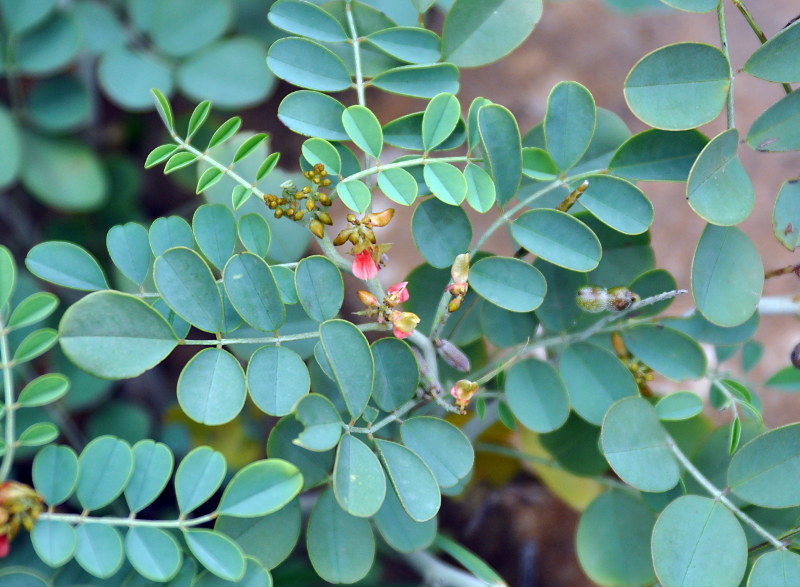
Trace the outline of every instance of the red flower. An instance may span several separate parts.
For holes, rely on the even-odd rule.
[[[7,534],[2,534],[4,535],[0,535],[0,559],[5,557],[9,554],[10,545]]]
[[[363,250],[355,256],[352,266],[352,272],[355,277],[364,280],[368,280],[374,278],[378,272],[378,266],[372,257],[371,250],[367,248]]]
[[[401,282],[391,286],[388,290],[389,295],[395,303],[401,303],[407,301],[409,298],[409,293],[407,289],[407,281]]]

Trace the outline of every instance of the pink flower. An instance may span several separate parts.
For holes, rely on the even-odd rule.
[[[368,248],[363,250],[355,256],[352,266],[352,272],[355,277],[364,280],[368,280],[374,278],[378,272],[378,266],[372,257],[371,250]]]
[[[391,315],[390,319],[393,325],[393,334],[399,339],[404,339],[411,335],[420,321],[420,319],[416,314],[409,312],[402,312],[394,310]]]
[[[390,287],[388,291],[389,295],[395,303],[401,303],[407,301],[409,298],[409,293],[407,290],[407,281],[396,284]]]
[[[0,535],[0,558],[5,558],[8,554],[10,549],[10,545],[7,534],[2,534],[4,535]]]

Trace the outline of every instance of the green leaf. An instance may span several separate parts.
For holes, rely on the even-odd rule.
[[[270,229],[268,224],[264,217],[256,213],[248,213],[239,218],[237,230],[240,240],[247,250],[263,258],[266,256],[269,249],[271,237]]]
[[[436,268],[449,268],[452,264],[457,255],[467,252],[472,238],[472,227],[466,212],[460,207],[455,207],[434,198],[429,198],[419,203],[412,217],[411,226],[411,232],[416,246],[423,258]]]
[[[163,300],[180,316],[188,322],[207,332],[219,332],[222,326],[223,314],[222,300],[212,271],[198,253],[185,247],[176,247],[166,251],[156,259],[154,266],[154,281]]]
[[[525,427],[536,432],[544,433],[556,430],[566,422],[570,411],[570,404],[566,388],[556,369],[549,364],[536,359],[528,359],[514,365],[506,374],[505,385],[506,399],[515,416]]]
[[[500,59],[518,47],[530,34],[542,15],[542,2],[538,0],[531,1],[521,0],[493,0],[489,2],[477,0],[457,0],[447,14],[442,34],[442,48],[443,58],[461,67],[475,67],[487,64]]]
[[[593,231],[602,244],[602,257],[597,268],[586,275],[591,283],[607,287],[613,287],[621,283],[632,283],[638,276],[655,268],[654,252],[650,244],[650,233],[646,232],[639,235],[626,235],[618,232],[601,223],[589,214],[576,214],[576,216]]]
[[[464,176],[467,182],[467,187],[466,200],[471,207],[480,213],[485,213],[494,205],[496,198],[496,191],[494,183],[490,175],[481,168],[473,164],[467,164],[464,170]]]
[[[235,116],[228,119],[215,130],[206,148],[207,151],[218,145],[221,145],[233,137],[241,127],[242,121],[240,117]]]
[[[226,488],[220,501],[218,511],[224,515],[239,517],[255,517],[267,515],[281,509],[297,496],[303,485],[303,478],[296,466],[282,459],[267,459],[251,463],[237,472]]]
[[[675,318],[668,318],[663,321],[664,325],[685,333],[700,342],[705,342],[716,345],[734,345],[742,343],[750,339],[755,333],[759,324],[759,316],[756,312],[743,324],[733,327],[723,327],[717,326],[708,321],[698,312],[693,312],[691,316],[685,319]]]
[[[216,492],[225,477],[226,465],[223,455],[207,446],[202,446],[194,449],[185,456],[177,469],[174,481],[176,499],[181,513],[185,515],[204,503]]]
[[[488,169],[495,184],[497,200],[502,207],[513,198],[519,187],[522,175],[522,150],[519,130],[516,120],[509,110],[499,105],[489,104],[480,108],[477,118],[477,124],[483,149],[489,164]]]
[[[536,316],[532,313],[520,313],[512,312],[491,304],[483,304],[480,309],[480,320],[481,328],[488,340],[494,345],[501,348],[510,347],[525,341],[535,332],[537,323]]]
[[[43,320],[53,313],[57,307],[59,302],[58,298],[53,294],[46,292],[37,292],[29,296],[20,302],[13,311],[7,322],[6,326],[9,330],[21,328],[35,324]]]
[[[174,132],[174,119],[171,107],[167,98],[158,88],[152,88],[150,91],[154,99],[156,108],[161,118],[168,130]]]
[[[719,326],[728,327],[738,326],[746,321],[753,314],[760,299],[764,281],[764,271],[759,253],[747,235],[737,228],[707,225],[699,240],[692,264],[692,294],[698,309],[706,319]]]
[[[686,181],[696,159],[708,141],[707,137],[695,129],[675,132],[656,129],[651,129],[632,136],[618,148],[609,164],[609,171],[621,177],[631,180],[668,181]]]
[[[423,522],[432,518],[438,512],[441,501],[441,497],[436,479],[430,469],[420,457],[404,446],[390,441],[375,439],[374,442],[390,480],[404,508],[411,518],[418,522]]]
[[[413,176],[407,170],[400,168],[391,168],[379,171],[377,182],[380,189],[389,199],[399,204],[407,206],[412,205],[417,195],[418,188],[417,183]]]
[[[181,408],[188,417],[197,422],[211,426],[227,423],[237,416],[243,407],[246,395],[245,375],[238,360],[227,351],[217,348],[207,348],[195,355],[186,365],[182,371],[177,384],[177,397]]]
[[[791,93],[780,100],[759,115],[748,131],[745,141],[752,148],[758,151],[773,152],[790,151],[800,149],[800,134],[797,129],[800,122],[800,94]]]
[[[565,171],[574,166],[581,158],[588,148],[595,130],[596,118],[596,106],[591,93],[583,86],[576,82],[561,82],[552,89],[548,98],[544,124],[544,131],[547,150],[560,170]]]
[[[541,273],[529,264],[516,258],[494,256],[479,260],[470,269],[469,282],[471,287],[482,297],[496,305],[513,312],[528,312],[537,308],[543,301],[547,285]]]
[[[590,271],[598,266],[602,253],[600,243],[596,235],[583,222],[568,214],[554,209],[535,209],[527,212],[518,217],[511,225],[511,236],[530,252],[554,264],[571,270],[584,272]]]
[[[386,477],[378,459],[368,446],[352,435],[346,434],[342,438],[336,453],[336,458],[333,474],[333,490],[337,501],[343,510],[353,516],[361,518],[367,518],[372,516],[381,508],[386,492]]]
[[[539,436],[542,445],[567,471],[582,476],[593,476],[604,473],[609,470],[609,466],[600,448],[600,427],[590,424],[576,414],[572,412],[564,425],[557,430]]]
[[[71,74],[62,74],[55,77],[39,81],[28,94],[27,101],[27,113],[31,121],[42,130],[57,133],[76,130],[88,124],[92,109],[88,88],[84,82],[76,76]]]
[[[419,98],[432,98],[438,94],[444,92],[456,94],[459,88],[459,69],[451,63],[437,63],[429,65],[410,65],[392,68],[378,75],[372,79],[372,85],[387,92]]]
[[[254,557],[265,569],[272,569],[286,559],[294,548],[300,535],[301,515],[298,499],[295,499],[282,509],[266,516],[253,518],[239,518],[227,516],[220,516],[215,525],[215,529],[236,541],[246,556]]]
[[[384,142],[407,150],[424,150],[424,144],[422,138],[422,130],[423,112],[416,112],[396,119],[384,125],[383,130]],[[466,137],[464,121],[459,119],[455,131],[433,151],[444,151],[456,148],[462,144]]]
[[[156,46],[165,54],[174,57],[185,57],[206,46],[225,33],[233,19],[233,10],[229,3],[222,0],[210,0],[204,6],[202,11],[198,11],[195,3],[191,0],[165,0],[152,5],[148,32]]]
[[[337,193],[342,202],[350,209],[358,213],[363,213],[371,203],[371,194],[370,190],[364,183],[359,180],[349,180],[338,184],[337,189]]]
[[[23,72],[34,76],[47,74],[66,67],[76,56],[80,49],[81,35],[76,19],[68,12],[59,11],[41,25],[23,35],[15,43],[14,54],[17,68]]]
[[[285,320],[285,310],[276,281],[269,267],[263,259],[251,253],[243,253],[232,256],[226,265],[223,272],[223,282],[230,301],[236,310],[246,322],[259,330],[270,332],[277,330]]]
[[[186,141],[189,141],[205,122],[211,110],[211,102],[207,100],[204,100],[195,107],[190,118],[187,129]]]
[[[74,528],[64,521],[43,519],[36,522],[31,532],[31,542],[38,556],[48,565],[55,568],[64,565],[73,557],[77,544],[77,536]]]
[[[631,373],[612,352],[590,343],[580,342],[568,346],[562,354],[559,366],[559,372],[567,388],[573,408],[578,415],[593,424],[600,425],[606,412],[615,401],[630,396],[639,396],[638,388]]]
[[[688,494],[673,501],[661,514],[656,522],[652,537],[652,554],[656,575],[663,585],[713,585],[721,587],[737,587],[744,575],[747,559],[747,544],[743,530],[731,512],[719,501]]]
[[[792,366],[787,366],[772,375],[763,385],[775,389],[779,391],[792,393],[800,391],[800,370]]]
[[[755,77],[769,81],[778,82],[795,82],[800,81],[800,67],[795,59],[797,50],[800,45],[800,26],[793,22],[770,39],[751,55],[743,67],[744,71]]]
[[[82,452],[79,458],[79,474],[77,486],[77,498],[83,508],[87,510],[95,510],[109,504],[120,495],[132,476],[134,465],[134,457],[130,446],[126,442],[111,436],[102,436],[91,441]]]
[[[580,196],[579,203],[599,220],[615,230],[627,234],[640,234],[646,231],[652,223],[654,216],[653,205],[639,188],[627,181],[606,175],[597,175],[587,178],[589,185],[585,192]]]
[[[293,408],[294,416],[305,428],[298,438],[293,441],[297,445],[310,450],[319,452],[331,450],[337,445],[342,434],[342,421],[338,410],[328,398],[320,394],[312,393],[302,397]]]
[[[362,413],[370,397],[374,373],[373,359],[369,345],[363,333],[352,323],[337,319],[327,321],[320,325],[320,341],[348,410],[353,418],[358,418]]]
[[[228,207],[218,204],[212,205],[203,205],[198,208],[193,216],[192,227],[198,246],[207,259],[218,269],[222,269],[234,251],[236,243],[237,229],[235,218]]]
[[[312,488],[327,480],[329,476],[334,463],[334,451],[316,452],[305,449],[293,442],[303,433],[304,427],[295,417],[293,413],[282,418],[272,430],[269,435],[267,446],[267,454],[269,458],[280,458],[293,463],[298,467],[303,477],[305,491]],[[321,373],[319,377],[326,378]]]
[[[273,4],[268,13],[269,21],[275,26],[291,33],[312,38],[325,42],[339,42],[347,40],[348,36],[337,20],[327,12],[315,5],[305,2],[291,0]]]
[[[17,401],[20,406],[27,407],[35,407],[49,404],[63,397],[67,392],[70,386],[69,379],[63,375],[56,373],[50,373],[40,376],[27,384],[20,393]]]
[[[96,376],[116,379],[134,377],[151,368],[163,360],[177,346],[177,340],[170,326],[158,312],[136,297],[116,292],[97,292],[87,296],[67,309],[58,328],[62,351],[76,364]]]
[[[151,504],[163,491],[171,477],[173,470],[174,458],[169,448],[164,444],[155,442],[151,440],[142,440],[133,445],[134,469],[130,480],[124,491],[125,498],[131,512],[138,512]]]
[[[164,174],[168,174],[188,166],[196,162],[197,158],[194,154],[187,152],[178,152],[171,156],[165,165],[163,172]]]
[[[631,111],[642,121],[654,127],[666,130],[682,130],[691,129],[711,121],[718,116],[724,104],[730,84],[730,66],[726,57],[718,48],[698,43],[677,43],[656,50],[643,57],[629,73],[624,85],[625,98]]]
[[[264,65],[267,54],[263,44],[255,39],[238,36],[222,40],[196,53],[179,65],[177,72],[177,81],[183,93],[188,97],[195,100],[208,99],[219,107],[230,109],[246,108],[264,102],[276,85],[277,80]]]
[[[79,466],[77,456],[72,448],[64,446],[49,445],[39,451],[34,459],[32,469],[33,482],[37,492],[41,495],[49,506],[56,506],[68,499],[77,486]]]
[[[787,550],[769,552],[760,556],[753,565],[747,583],[748,587],[789,587],[800,582],[800,555]]]
[[[21,136],[16,123],[14,119],[6,108],[0,106],[0,136],[4,136],[4,156],[0,162],[0,188],[5,188],[15,182],[20,169],[20,165],[22,160],[22,149]]]
[[[86,249],[68,242],[60,241],[48,241],[36,245],[29,252],[25,261],[26,266],[30,272],[40,278],[60,286],[87,291],[99,290],[108,288],[108,284],[101,268],[95,259]]]
[[[425,151],[429,151],[443,143],[454,131],[460,118],[460,105],[457,98],[453,94],[441,93],[431,99],[424,112],[422,124],[422,137]]]
[[[775,236],[784,247],[791,251],[795,250],[800,244],[800,197],[800,180],[794,179],[783,183],[774,204],[773,215],[773,228]]]
[[[316,573],[325,581],[336,583],[353,583],[365,577],[372,566],[375,555],[375,542],[373,533],[368,520],[350,515],[338,505],[331,490],[326,490],[319,498],[309,518],[307,533],[307,545],[309,558]]]
[[[130,222],[123,225],[117,225],[109,229],[106,240],[106,245],[112,260],[124,275],[139,285],[143,285],[150,267],[151,255],[150,244],[147,230],[140,224]]]
[[[705,375],[707,367],[705,354],[699,344],[689,336],[679,331],[653,324],[641,324],[623,333],[623,339],[628,350],[638,359],[657,372],[674,381],[680,381],[686,379],[699,379]]]
[[[16,442],[21,446],[33,447],[46,445],[58,438],[60,434],[59,429],[53,424],[49,422],[40,422],[30,426],[22,432]]]
[[[344,288],[341,274],[337,266],[325,257],[316,255],[304,258],[295,268],[295,282],[297,294],[300,302],[307,314],[313,319],[320,322],[334,318],[338,314],[344,299]]]
[[[660,420],[665,421],[675,421],[686,420],[691,418],[702,412],[703,408],[703,400],[694,393],[687,391],[678,391],[662,397],[655,405],[655,410]]]
[[[152,110],[154,104],[151,89],[158,88],[166,95],[171,95],[174,85],[173,76],[169,66],[154,55],[141,51],[120,47],[103,54],[99,62],[97,72],[99,85],[113,103],[127,110],[140,111]]]
[[[447,204],[454,206],[459,206],[466,196],[467,186],[466,179],[459,169],[449,163],[445,163],[433,161],[424,166],[424,178],[425,182],[431,191],[438,199]]]
[[[295,37],[288,37],[279,40],[271,45],[267,59],[267,64],[274,74],[294,85],[313,90],[328,92],[342,91],[351,87],[351,79],[346,65],[335,53],[319,44],[308,39]]]
[[[215,167],[210,167],[204,171],[198,180],[196,188],[196,195],[201,193],[218,182],[223,178],[223,171]]]
[[[89,573],[100,579],[107,579],[118,571],[124,560],[123,543],[118,531],[113,527],[101,524],[85,524],[76,526],[77,546],[75,553],[75,559],[81,567]]]
[[[672,291],[677,289],[677,284],[673,276],[668,272],[662,269],[653,269],[642,274],[633,281],[630,285],[630,289],[643,299],[652,296],[665,292]],[[674,300],[673,298],[648,306],[637,312],[637,316],[655,316],[660,314],[670,306]]]
[[[410,348],[406,343],[395,338],[388,337],[377,340],[372,344],[371,349],[375,366],[375,375],[372,388],[372,395],[375,402],[382,410],[389,412],[397,409],[414,396],[419,382],[419,372],[416,359]]]
[[[628,397],[617,402],[610,408],[603,419],[601,436],[603,453],[614,471],[623,481],[643,491],[652,492],[664,492],[675,486],[680,478],[680,470],[677,462],[670,449],[666,433],[660,423],[656,411],[646,399],[638,397]]]
[[[36,26],[44,21],[52,12],[56,8],[57,0],[43,0],[21,3],[6,0],[2,2],[2,12],[5,23],[9,30],[14,32],[19,33]]]
[[[793,507],[800,504],[797,494],[792,489],[792,481],[800,470],[800,453],[797,446],[797,435],[800,424],[793,424],[772,430],[752,440],[733,456],[728,471],[728,483],[733,493],[753,504],[771,508]]]
[[[342,103],[333,98],[315,91],[301,90],[287,95],[281,102],[278,108],[278,118],[290,129],[300,134],[327,140],[342,141],[347,141],[349,138],[342,123],[342,115],[346,108]]]
[[[318,163],[322,163],[328,172],[334,175],[338,175],[341,171],[342,162],[339,153],[333,145],[322,139],[312,138],[306,140],[302,146],[302,153],[305,160],[312,166]]]
[[[247,381],[250,397],[259,409],[273,416],[282,416],[289,413],[297,402],[308,393],[310,386],[310,379],[307,368],[299,355],[287,347],[267,346],[259,349],[251,356],[247,371]]]
[[[128,530],[124,544],[127,557],[134,569],[141,575],[150,581],[165,582],[173,578],[178,572],[183,561],[183,554],[176,541],[170,534],[163,530],[153,527],[133,527]]]
[[[156,219],[152,224],[149,231],[149,236],[151,249],[156,257],[160,256],[169,249],[176,247],[183,247],[191,249],[194,243],[193,233],[188,223],[182,218],[178,216],[170,216]]]
[[[11,297],[15,290],[17,273],[16,264],[12,255],[7,247],[0,245],[0,312],[2,312],[4,307]]]
[[[238,581],[244,576],[246,565],[243,553],[237,544],[227,537],[217,532],[203,529],[184,530],[183,535],[190,550],[200,563],[213,574],[227,581]]]
[[[347,108],[342,114],[342,123],[345,130],[350,138],[360,149],[374,158],[378,159],[382,150],[383,142],[383,136],[381,127],[379,121],[375,116],[368,108],[358,105],[354,105]]]
[[[386,492],[386,496],[380,510],[373,518],[376,526],[381,535],[393,549],[404,553],[408,553],[428,547],[433,541],[436,535],[437,521],[436,517],[421,523],[414,521],[403,508],[393,488],[389,487]]]
[[[484,561],[472,552],[453,540],[441,534],[437,534],[433,544],[453,558],[463,566],[471,573],[489,586],[506,587],[506,582]]]
[[[403,26],[383,29],[370,34],[366,37],[366,41],[372,44],[393,57],[412,64],[432,64],[438,62],[441,56],[441,40],[434,32],[414,26]]]
[[[474,460],[474,453],[471,443],[462,431],[447,421],[437,418],[425,416],[409,418],[403,422],[400,428],[400,433],[403,444],[421,458],[431,470],[440,487],[453,487],[471,472]]]
[[[537,180],[550,181],[555,179],[558,174],[558,167],[554,160],[546,150],[540,148],[524,147],[522,150],[522,173],[529,178]]]
[[[689,204],[698,215],[708,222],[718,225],[730,225],[737,224],[747,218],[752,210],[755,202],[755,193],[751,182],[737,155],[739,137],[737,129],[729,129],[716,137],[705,146],[693,165],[687,184],[687,197]]]
[[[581,567],[592,581],[600,585],[645,585],[654,583],[655,577],[650,552],[651,533],[655,522],[655,514],[638,498],[628,493],[612,490],[599,495],[581,515],[576,538],[576,550]]]

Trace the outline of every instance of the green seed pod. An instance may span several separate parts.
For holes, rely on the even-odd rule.
[[[587,312],[592,313],[598,313],[608,309],[609,297],[608,291],[604,288],[597,286],[588,285],[580,288],[577,293],[576,300],[578,307]]]

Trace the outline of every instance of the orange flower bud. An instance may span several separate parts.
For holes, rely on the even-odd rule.
[[[333,243],[335,246],[339,246],[347,242],[349,238],[351,233],[351,229],[345,229],[340,232],[334,240]]]
[[[366,306],[371,307],[377,306],[379,302],[376,296],[369,292],[364,290],[358,290],[357,294],[362,303]]]
[[[370,213],[365,216],[365,220],[369,220],[372,226],[381,227],[385,226],[392,220],[395,211],[392,207],[388,209],[378,213]]]
[[[457,296],[450,301],[447,308],[450,313],[457,311],[460,307],[463,297],[461,296]]]

